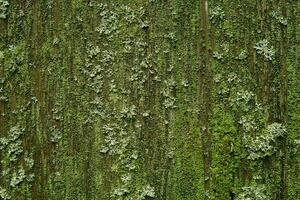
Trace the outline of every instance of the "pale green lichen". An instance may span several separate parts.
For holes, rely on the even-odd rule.
[[[143,200],[147,198],[148,197],[154,198],[155,196],[155,192],[154,188],[149,185],[147,185],[143,187],[142,190],[142,191],[140,195],[140,200]]]
[[[14,162],[17,161],[18,157],[23,151],[22,142],[20,138],[23,133],[25,131],[18,126],[15,126],[10,129],[9,136],[0,138],[0,150],[4,149],[6,151],[7,155],[8,158],[10,162]]]
[[[0,186],[0,195],[1,199],[6,200],[10,200],[11,198],[11,197],[8,193],[6,189],[5,189]]]
[[[0,0],[0,19],[5,19],[7,18],[8,12],[9,2],[6,0]]]
[[[288,20],[287,18],[282,16],[279,11],[272,11],[270,15],[277,20],[277,22],[285,26],[289,25],[288,24]]]
[[[269,41],[266,39],[264,39],[256,43],[255,47],[254,48],[256,49],[257,53],[265,57],[265,59],[269,60],[273,60],[274,56],[275,56],[275,52],[276,52],[273,46],[270,46]]]
[[[15,187],[22,182],[24,182],[22,181],[26,178],[24,169],[20,168],[22,169],[20,169],[16,172],[13,173],[10,183],[10,186],[14,188]]]
[[[247,186],[249,187],[244,187],[242,188],[242,192],[238,195],[237,200],[267,200],[269,199],[266,194],[266,188],[263,186]]]
[[[265,158],[266,156],[270,156],[275,153],[278,149],[277,143],[281,142],[280,141],[280,138],[284,137],[287,133],[285,127],[281,124],[277,123],[273,123],[269,125],[268,126],[265,134],[261,135],[256,138],[252,140],[249,141],[251,142],[247,145],[249,149],[249,154],[248,159],[253,160],[261,158]]]

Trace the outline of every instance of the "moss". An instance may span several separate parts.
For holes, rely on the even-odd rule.
[[[285,182],[289,183],[289,199],[299,199],[299,143],[299,78],[298,25],[299,3],[295,1],[283,5],[283,1],[208,1],[209,12],[205,14],[205,1],[194,0],[106,1],[101,2],[80,0],[72,1],[21,2],[0,0],[0,161],[0,199],[126,199],[175,199],[235,199],[256,198],[283,199]]]

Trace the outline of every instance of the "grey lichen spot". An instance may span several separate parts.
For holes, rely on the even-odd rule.
[[[165,79],[164,84],[165,88],[163,89],[162,94],[164,98],[163,105],[166,109],[171,109],[176,108],[175,102],[176,104],[176,99],[173,95],[173,91],[175,90],[176,84],[175,80],[172,78],[170,78],[166,80]]]
[[[10,198],[12,197],[8,194],[7,190],[1,187],[0,188],[0,195],[1,199],[6,200],[12,199]]]
[[[254,186],[243,187],[241,192],[238,196],[237,200],[246,200],[250,199],[263,200],[269,199],[266,194],[266,190],[265,186],[261,185],[263,186],[258,185],[254,185]]]
[[[210,20],[211,20],[213,24],[219,23],[220,21],[224,20],[225,16],[225,13],[223,9],[219,6],[215,6],[210,12]]]
[[[32,158],[28,157],[27,157],[23,160],[25,160],[26,166],[29,168],[27,169],[32,169],[34,165],[34,160]]]
[[[281,124],[277,123],[273,123],[269,125],[268,125],[266,130],[264,134],[257,137],[258,138],[253,139],[249,139],[249,142],[247,146],[249,149],[249,154],[248,159],[253,160],[266,157],[266,156],[270,156],[279,150],[277,145],[276,145],[279,140],[286,135],[286,131],[285,127]]]
[[[124,107],[122,111],[121,112],[123,117],[127,119],[133,119],[136,115],[136,109],[135,105],[133,105],[129,107]]]
[[[155,196],[155,192],[154,187],[149,186],[151,185],[147,185],[143,187],[141,192],[140,197],[139,199],[142,200],[146,199],[147,197],[154,198]]]
[[[149,110],[145,111],[142,115],[144,117],[149,117],[150,113],[150,111]]]
[[[125,194],[129,193],[128,189],[124,187],[119,187],[121,188],[117,188],[113,191],[112,198],[117,199],[121,199],[121,197],[127,195]]]
[[[5,19],[7,18],[8,12],[9,2],[6,0],[0,0],[0,19]]]
[[[149,28],[149,22],[147,21],[141,21],[140,26],[142,29],[146,29]]]
[[[216,51],[214,52],[213,53],[213,58],[217,59],[218,60],[222,60],[223,58],[223,54]]]
[[[288,21],[287,18],[282,16],[279,12],[280,11],[273,11],[272,13],[271,11],[271,16],[276,20],[278,20],[276,21],[282,25],[286,26],[288,25]]]
[[[4,137],[0,138],[0,150],[5,150],[7,156],[10,162],[14,162],[17,161],[18,157],[23,151],[21,136],[22,135],[24,130],[22,129],[18,126],[15,126],[10,129],[10,131],[8,137]]]
[[[14,188],[15,187],[22,182],[23,182],[23,181],[25,178],[25,173],[24,169],[20,168],[22,169],[20,169],[16,172],[14,172],[10,182],[10,186]]]
[[[50,137],[50,141],[54,143],[58,143],[61,139],[62,138],[62,134],[57,128],[53,127],[51,129]]]
[[[238,56],[237,55],[236,59],[241,60],[242,60],[246,59],[248,55],[247,56],[247,51],[246,50],[242,50]]]
[[[264,39],[256,43],[255,47],[254,48],[256,49],[257,53],[265,57],[265,59],[270,60],[270,61],[273,60],[273,59],[275,55],[275,50],[273,46],[270,46],[269,41],[266,39]]]

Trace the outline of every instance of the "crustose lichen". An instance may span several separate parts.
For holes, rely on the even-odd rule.
[[[8,12],[7,14],[8,10],[9,2],[6,0],[0,0],[0,19],[6,19],[8,14]]]

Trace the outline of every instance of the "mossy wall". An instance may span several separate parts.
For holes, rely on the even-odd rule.
[[[153,199],[164,200],[196,200],[200,199],[233,200],[255,199],[260,200],[300,200],[300,65],[299,61],[300,49],[300,2],[296,0],[230,0],[71,0],[20,1],[14,0],[0,0],[0,199],[9,200],[112,200],[116,199],[133,200]]]

